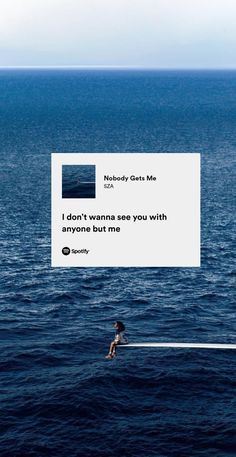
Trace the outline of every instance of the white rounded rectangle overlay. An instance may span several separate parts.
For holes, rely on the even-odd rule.
[[[200,267],[200,154],[196,153],[53,153],[52,157],[52,267]]]

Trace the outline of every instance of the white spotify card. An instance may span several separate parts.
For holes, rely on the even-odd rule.
[[[52,266],[57,267],[165,267],[200,267],[200,154],[195,153],[52,153]]]

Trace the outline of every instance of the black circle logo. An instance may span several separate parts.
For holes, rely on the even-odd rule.
[[[63,255],[69,255],[70,253],[70,248],[68,247],[63,247],[62,251]]]

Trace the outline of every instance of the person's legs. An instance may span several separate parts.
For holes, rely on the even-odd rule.
[[[105,357],[110,358],[111,358],[116,355],[116,347],[117,343],[114,341],[112,341],[112,344],[111,342],[108,356]]]
[[[110,353],[113,353],[111,354],[116,355],[116,349],[117,343],[114,341],[113,341],[110,346]]]
[[[116,347],[117,343],[115,341],[111,341],[113,342],[111,343],[109,353],[111,354],[115,354],[116,352]]]

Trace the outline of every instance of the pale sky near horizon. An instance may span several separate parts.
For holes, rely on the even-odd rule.
[[[236,0],[17,0],[0,0],[0,66],[105,66],[128,66],[170,68],[236,68]]]

